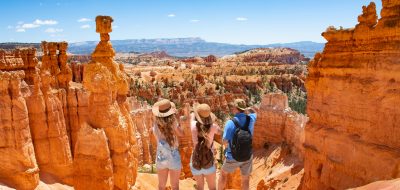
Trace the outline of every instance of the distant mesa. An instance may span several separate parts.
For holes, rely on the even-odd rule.
[[[233,54],[236,52],[241,52],[257,48],[273,48],[277,47],[297,49],[297,50],[306,57],[310,58],[314,56],[316,52],[321,52],[325,43],[319,43],[308,41],[289,43],[282,43],[263,45],[241,45],[222,43],[208,42],[200,38],[162,38],[160,39],[139,39],[117,40],[110,40],[114,48],[117,53],[128,53],[132,52],[143,53],[160,52],[164,51],[172,56],[183,57],[190,57],[199,56],[204,57],[212,54],[218,57]],[[83,42],[69,43],[69,52],[73,54],[89,55],[96,46],[98,42],[96,41],[87,41]],[[5,49],[14,49],[20,47],[24,47],[31,46],[40,49],[40,43],[0,43],[0,48]]]

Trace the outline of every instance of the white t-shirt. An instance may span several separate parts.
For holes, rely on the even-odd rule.
[[[193,147],[195,147],[197,145],[198,141],[198,133],[196,125],[197,121],[196,122],[193,112],[191,115],[191,121],[190,123],[191,127],[192,139],[193,143]],[[207,138],[209,143],[208,146],[210,147],[214,139],[214,135],[217,133],[218,133],[219,126],[218,125],[214,123],[209,130],[208,135],[207,133]],[[213,148],[212,146],[211,148]]]

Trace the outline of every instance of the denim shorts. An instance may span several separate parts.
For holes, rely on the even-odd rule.
[[[216,169],[215,164],[211,167],[207,169],[203,169],[203,168],[200,170],[198,170],[194,168],[193,169],[192,162],[190,162],[190,167],[191,171],[194,176],[201,175],[208,175],[216,172]]]
[[[157,145],[156,164],[156,168],[159,170],[166,169],[175,170],[179,170],[182,168],[181,159],[178,148],[171,148],[167,142],[163,140],[160,140]]]

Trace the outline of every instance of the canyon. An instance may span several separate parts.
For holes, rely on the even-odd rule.
[[[193,148],[189,119],[193,103],[207,103],[218,118],[216,122],[221,128],[232,116],[230,103],[236,98],[242,98],[258,112],[253,139],[254,158],[250,189],[297,189],[301,190],[330,189],[398,189],[400,176],[400,110],[396,107],[400,102],[400,53],[398,43],[400,39],[400,0],[382,0],[382,11],[379,19],[374,2],[364,7],[355,28],[347,29],[329,27],[322,35],[327,41],[323,51],[310,60],[296,50],[288,48],[258,48],[222,57],[213,56],[177,58],[162,52],[140,54],[116,53],[110,39],[113,20],[110,16],[96,16],[96,32],[100,34],[100,39],[91,55],[69,55],[67,42],[42,42],[40,56],[36,48],[27,47],[0,51],[0,163],[0,189],[18,189],[27,190],[58,189],[62,190],[81,189],[157,189],[157,177],[155,172],[156,148],[157,144],[152,128],[155,121],[150,107],[158,100],[168,98],[177,105],[177,115],[184,132],[179,139],[179,149],[183,166],[180,178],[181,189],[194,189],[195,183],[189,167],[190,158]],[[238,170],[228,176],[227,189],[241,189],[240,171]],[[218,174],[223,160],[221,143],[218,136],[214,147]]]

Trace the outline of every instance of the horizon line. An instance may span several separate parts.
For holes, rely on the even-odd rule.
[[[264,45],[286,44],[294,43],[307,42],[322,44],[325,44],[326,42],[327,41],[321,42],[319,42],[310,40],[306,40],[287,42],[273,42],[265,44],[249,44],[241,43],[223,42],[209,41],[203,38],[199,37],[172,37],[170,38],[164,37],[160,38],[136,38],[118,39],[114,39],[109,41],[117,41],[136,40],[163,40],[182,39],[197,39],[203,41],[207,43],[216,43],[234,45],[243,45],[247,46]],[[101,40],[96,40],[78,41],[74,41],[70,42],[66,40],[59,40],[61,41],[65,41],[71,44],[77,43],[92,42],[97,42]],[[1,43],[21,43],[40,44],[41,42],[30,42],[10,41],[6,41],[4,42],[0,42]],[[57,40],[54,42],[58,42]]]

